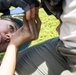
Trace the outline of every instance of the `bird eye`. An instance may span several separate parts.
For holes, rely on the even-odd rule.
[[[10,29],[10,32],[14,32],[14,27],[11,25],[9,25]]]

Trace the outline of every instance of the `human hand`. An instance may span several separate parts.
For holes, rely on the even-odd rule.
[[[32,8],[25,13],[23,19],[23,25],[15,34],[12,38],[10,43],[15,45],[19,47],[20,46],[23,44],[38,38],[39,33],[41,25],[41,22],[38,15],[39,9],[39,7],[34,7]],[[25,36],[24,37],[24,35],[25,35]],[[16,38],[18,39],[15,39]],[[25,41],[24,42],[24,40],[25,40]],[[20,41],[21,41],[21,42],[20,43]]]
[[[38,34],[40,29],[41,23],[39,17],[37,17],[37,21],[39,22],[35,23],[36,28],[35,26],[35,30],[31,29],[33,28],[32,25],[33,26],[31,22],[30,24],[31,24],[31,28],[28,26],[30,26],[28,22],[26,19],[22,19],[24,20],[23,26],[19,29],[17,31],[13,36],[11,39],[9,44],[11,44],[19,48],[20,46],[35,39],[37,38],[35,37],[36,35],[32,33],[37,32],[37,36]],[[36,31],[36,29],[37,29],[37,30]],[[32,30],[33,30],[33,31],[32,32]]]
[[[32,33],[32,35],[36,40],[38,37],[39,32],[37,32],[36,30],[40,31],[38,30],[40,30],[40,27],[41,23],[38,15],[40,6],[41,5],[39,1],[37,0],[33,0],[27,1],[29,0],[24,0],[25,2],[29,4],[30,8],[29,10],[24,13],[24,18],[28,21],[30,29]],[[24,20],[23,21],[24,23]]]
[[[29,7],[28,6],[28,11],[26,7],[25,12],[24,14],[26,19],[26,20],[30,20],[32,17],[32,19],[35,18],[36,13],[35,15],[36,12],[35,11],[36,7],[39,7],[40,3],[38,0],[29,0],[31,1],[27,0],[23,0],[27,3],[28,3]],[[29,8],[30,6],[30,10]],[[26,12],[26,10],[27,10],[27,11]]]
[[[41,22],[38,14],[39,14],[40,3],[38,2],[35,3],[39,5],[36,5],[36,7],[34,7],[27,11],[25,15],[24,15],[26,20],[28,21],[29,27],[31,31],[31,33],[34,39],[37,39],[38,37],[41,25]],[[29,16],[29,14],[30,14],[30,15]],[[23,20],[23,22],[24,22],[24,21]]]
[[[33,17],[35,17],[35,11],[33,11],[33,8],[35,10],[35,7],[39,7],[39,3],[40,4],[38,0],[17,0],[15,4],[13,1],[14,0],[11,0],[11,4],[16,7],[17,6],[21,7],[24,11],[24,13],[26,20],[29,20]],[[33,12],[33,13],[32,14],[32,12]]]
[[[41,22],[38,13],[39,12],[39,7],[36,7],[35,10],[33,9],[33,11],[35,11],[35,15],[34,15],[34,13],[32,12],[32,13],[34,16],[32,16],[32,18],[30,20],[28,20],[28,24],[31,31],[31,33],[33,37],[32,37],[33,39],[37,39],[39,35],[40,27],[41,27]],[[34,16],[35,16],[35,17]]]
[[[28,42],[31,41],[31,35],[28,25],[27,21],[25,21],[25,25],[24,25],[15,32],[10,41],[9,46],[11,44],[19,48],[19,46],[23,45],[23,44]]]

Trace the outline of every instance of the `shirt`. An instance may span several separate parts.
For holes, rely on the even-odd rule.
[[[36,5],[38,5],[38,4],[37,0],[0,0],[0,12],[4,12],[8,11],[8,10],[11,6],[18,7],[18,6],[22,8],[25,12]]]

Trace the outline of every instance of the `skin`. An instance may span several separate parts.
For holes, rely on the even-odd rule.
[[[41,23],[41,22],[39,22],[39,19],[38,18],[40,18],[38,17],[39,7],[34,7],[32,8],[26,12],[24,13],[24,19],[26,19],[28,22],[31,33],[32,34],[32,37],[34,41],[34,39],[37,39],[38,37],[39,32],[36,31],[38,29],[38,30],[40,29],[40,25],[38,26],[39,23]],[[4,23],[0,21],[0,24],[1,26],[0,26],[0,52],[5,51],[7,46],[10,40],[10,39],[12,37],[13,33],[10,32],[10,31],[8,31],[8,33],[6,34],[7,31],[1,31],[1,30],[5,30],[3,29],[4,27],[3,27],[3,24],[5,24],[5,22]],[[3,40],[3,42],[1,41],[1,34],[2,36],[6,37],[5,40]],[[25,20],[23,20],[23,23],[25,23]],[[37,21],[37,23],[35,24],[35,21]],[[2,26],[3,28],[1,28]],[[5,34],[7,35],[5,36]],[[9,30],[9,29],[8,29]],[[34,32],[35,31],[35,32]]]
[[[0,52],[5,50],[7,46],[10,41],[11,38],[14,34],[19,28],[17,24],[11,21],[7,20],[0,20]]]
[[[29,10],[29,11],[24,14],[23,21],[23,26],[14,32],[13,32],[11,36],[10,34],[10,38],[7,44],[9,44],[4,46],[6,47],[7,46],[6,52],[4,56],[3,60],[1,64],[0,71],[0,75],[14,75],[15,68],[16,64],[16,60],[19,47],[24,44],[30,41],[34,40],[38,38],[41,25],[41,22],[38,15],[39,7],[35,8],[35,7]],[[6,26],[5,28],[7,28]],[[1,35],[3,35],[2,33]]]
[[[27,11],[25,15],[24,14],[24,19],[26,19],[28,23],[29,28],[31,33],[32,39],[34,40],[38,38],[41,25],[41,21],[40,21],[39,17],[38,13],[39,15],[39,9],[41,5],[38,7],[34,7]],[[25,21],[26,20],[23,20],[23,24]]]
[[[4,20],[0,20],[0,26],[1,24],[0,29],[0,52],[5,51],[7,47],[8,43],[9,43],[11,38],[17,30],[18,28],[18,26],[14,23],[10,21],[6,20],[8,21]],[[32,8],[31,11],[32,15],[33,14],[31,18],[30,18],[28,21],[25,17],[25,15],[24,15],[24,19],[26,19],[26,20],[24,20],[23,19],[23,23],[27,20],[27,21],[29,27],[30,33],[31,31],[32,40],[34,40],[38,38],[39,31],[41,26],[41,22],[38,15],[39,9],[39,7],[35,7],[37,8]],[[13,30],[12,28],[13,26]]]
[[[23,26],[17,30],[14,34],[12,34],[10,41],[7,47],[6,52],[1,65],[0,70],[0,75],[13,75],[15,70],[16,62],[17,55],[19,47],[24,44],[28,42],[38,38],[39,33],[41,25],[41,22],[39,18],[38,13],[39,8],[38,8],[31,10],[32,12],[31,12],[33,15],[33,11],[35,12],[33,16],[34,17],[31,17],[27,19],[26,20],[26,16],[24,14],[23,21]]]
[[[23,22],[24,20],[23,26],[16,31],[11,38],[6,50],[6,52],[3,59],[0,69],[0,75],[14,75],[15,68],[16,64],[16,60],[19,47],[24,44],[35,39],[37,39],[37,38],[39,34],[41,23],[41,22],[38,16],[36,18],[34,23],[35,25],[35,26],[34,28],[31,21],[32,21],[31,19],[29,24],[29,21],[26,20],[24,15]],[[32,34],[35,32],[37,32],[37,34]],[[31,24],[31,28],[30,26]]]
[[[25,17],[23,19],[25,21],[25,23],[23,23],[23,26],[16,31],[16,33],[14,34],[15,36],[14,37],[13,36],[11,40],[14,44],[21,44],[21,45],[17,46],[20,47],[22,45],[22,43],[25,44],[25,43],[29,42],[38,38],[39,35],[40,27],[41,27],[41,21],[40,21],[40,18],[38,16],[37,19],[35,19],[37,21],[34,23],[35,24],[35,27],[33,27],[32,22],[31,22],[32,20],[30,20],[30,25],[29,22],[27,20],[25,20]],[[37,32],[37,34],[34,34],[34,32]],[[22,41],[22,39],[25,39]],[[16,40],[15,38],[17,38]],[[30,26],[32,26],[30,27]],[[37,38],[36,37],[37,36]],[[20,40],[18,41],[18,40]],[[23,42],[21,43],[21,42]],[[37,29],[37,30],[36,30]],[[25,35],[25,36],[24,36]],[[19,37],[18,37],[19,36]],[[24,40],[25,40],[25,41]]]
[[[39,7],[34,7],[29,10],[26,12],[25,11],[24,18],[25,19],[28,21],[29,27],[31,31],[31,33],[33,37],[31,38],[37,39],[38,37],[39,32],[37,32],[37,28],[39,31],[40,29],[41,22],[38,15],[39,13],[39,8],[41,7],[41,3],[39,1]],[[23,20],[23,24],[25,21],[26,20]],[[37,23],[36,24],[36,22],[37,22]],[[39,25],[39,26],[38,27],[38,25]],[[34,33],[34,31],[35,31],[35,32]]]

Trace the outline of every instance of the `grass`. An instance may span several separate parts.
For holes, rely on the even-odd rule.
[[[56,19],[55,16],[52,15],[48,16],[45,11],[41,8],[39,14],[40,18],[42,22],[40,31],[39,38],[37,40],[33,41],[32,42],[30,46],[31,46],[44,41],[51,38],[59,36],[58,35],[56,31],[56,28],[59,23],[59,20]],[[0,53],[0,60],[3,58],[4,54],[5,53]]]

